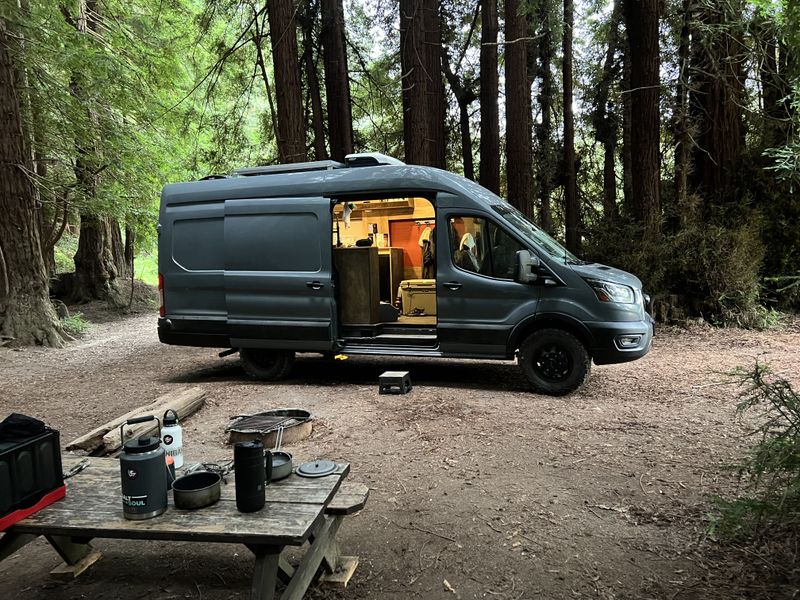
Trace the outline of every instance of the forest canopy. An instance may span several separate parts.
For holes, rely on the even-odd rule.
[[[800,302],[800,141],[798,137],[800,106],[800,4],[794,0],[617,0],[372,0],[365,2],[334,0],[14,0],[0,5],[0,341],[60,345],[63,334],[50,297],[76,303],[99,299],[123,305],[138,255],[154,252],[159,193],[164,184],[226,173],[240,167],[343,157],[351,152],[381,152],[415,164],[445,168],[475,180],[505,198],[583,258],[631,270],[644,280],[660,320],[695,314],[717,322],[759,327],[771,322],[773,308],[796,308]],[[77,239],[70,268],[57,268],[55,251],[66,235]]]

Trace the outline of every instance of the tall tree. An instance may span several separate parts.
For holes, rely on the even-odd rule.
[[[475,78],[469,71],[461,68],[472,41],[477,24],[479,13],[479,3],[473,13],[470,26],[462,47],[458,49],[458,55],[454,66],[451,65],[451,58],[447,46],[443,43],[441,62],[443,72],[450,86],[459,108],[459,126],[464,176],[470,179],[475,180],[473,160],[472,139],[472,132],[469,111],[469,107],[478,97],[475,91]]]
[[[303,35],[303,52],[302,59],[306,80],[306,87],[308,95],[308,104],[310,104],[310,120],[313,133],[314,160],[323,160],[327,156],[325,141],[324,120],[319,79],[317,73],[317,66],[315,58],[314,36],[318,5],[315,0],[306,0],[304,10],[300,15],[300,19]]]
[[[678,46],[678,73],[676,85],[673,125],[675,143],[674,176],[675,195],[679,213],[683,217],[687,201],[689,172],[691,168],[691,147],[690,124],[688,105],[689,83],[690,26],[693,12],[692,0],[681,0],[681,25]]]
[[[273,61],[277,109],[279,158],[281,163],[303,162],[307,159],[303,111],[303,101],[297,51],[297,42],[294,0],[267,0],[267,6]]]
[[[0,219],[0,338],[11,339],[20,344],[63,345],[56,316],[49,299],[48,281],[40,246],[39,229],[36,222],[37,192],[28,174],[33,168],[23,129],[23,123],[17,86],[18,70],[12,58],[11,38],[4,19],[0,18],[0,211],[3,215]]]
[[[743,72],[745,57],[741,16],[745,10],[741,0],[732,0],[722,3],[698,3],[697,18],[698,22],[692,33],[692,89],[691,96],[693,120],[698,129],[693,152],[692,180],[696,188],[702,193],[708,206],[719,202],[728,203],[735,202],[734,183],[745,142],[743,111],[745,93]]]
[[[407,163],[433,166],[445,168],[445,111],[444,90],[441,72],[441,34],[437,0],[400,0],[400,47],[402,75],[403,124],[406,158]]]
[[[537,75],[539,82],[537,97],[541,117],[538,123],[534,123],[534,131],[537,142],[534,153],[534,162],[536,170],[536,180],[539,198],[539,225],[551,235],[554,231],[551,202],[557,168],[557,154],[553,147],[553,119],[556,89],[553,71],[553,62],[556,51],[554,40],[553,23],[558,18],[554,14],[554,0],[540,0],[537,6],[536,19],[540,27],[536,39],[538,64]]]
[[[96,299],[118,302],[116,278],[127,275],[127,268],[119,223],[114,219],[102,215],[97,203],[98,190],[100,173],[106,168],[102,163],[98,137],[99,117],[91,94],[86,91],[91,82],[81,69],[74,69],[71,75],[70,94],[85,110],[85,125],[75,129],[75,144],[76,154],[73,167],[77,188],[82,198],[78,246],[74,256],[75,274],[68,294],[73,301],[84,302]],[[61,6],[64,17],[91,46],[95,39],[101,38],[100,25],[100,8],[96,0],[79,0],[77,15],[71,15],[66,7]]]
[[[629,46],[628,58],[630,62],[630,100],[635,109],[631,111],[631,133],[632,205],[634,217],[643,227],[645,239],[653,239],[659,237],[661,224],[660,211],[660,122],[659,99],[660,86],[659,27],[659,0],[624,0],[623,7]]]
[[[519,0],[507,0],[505,10],[505,38],[506,132],[507,176],[508,199],[510,203],[529,216],[534,213],[531,201],[532,188],[531,135],[531,97],[527,69],[528,65],[527,54],[528,22]]]
[[[496,194],[500,194],[500,154],[498,97],[499,91],[498,60],[498,17],[497,0],[481,0],[480,93],[480,166],[479,183]]]
[[[618,50],[619,34],[622,13],[621,4],[616,3],[608,25],[607,46],[603,66],[598,83],[596,87],[595,104],[592,114],[592,121],[595,132],[595,139],[603,145],[604,152],[603,175],[603,217],[608,222],[614,222],[617,211],[617,203],[616,196],[617,192],[615,168],[618,132],[618,122],[617,115],[611,101],[611,91],[615,79],[619,74],[618,64],[616,60],[616,54]]]
[[[564,182],[566,245],[569,250],[575,253],[580,252],[580,207],[577,195],[577,185],[576,162],[574,140],[573,85],[573,73],[572,68],[574,9],[573,0],[564,0],[564,19],[562,71],[563,77],[564,144],[563,162],[564,166]]]
[[[322,43],[324,58],[325,83],[327,103],[331,156],[334,160],[343,161],[345,156],[353,152],[353,132],[351,106],[350,83],[346,47],[344,13],[342,0],[321,0],[322,8]]]

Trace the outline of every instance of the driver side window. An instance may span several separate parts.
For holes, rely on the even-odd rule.
[[[460,217],[449,217],[450,246],[453,263],[458,268],[496,278],[513,280],[516,267],[516,252],[525,248],[522,245],[486,218],[466,216]]]

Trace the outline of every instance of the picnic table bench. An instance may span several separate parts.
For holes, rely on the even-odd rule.
[[[266,507],[255,513],[239,513],[236,508],[233,475],[228,475],[228,485],[223,484],[220,502],[197,511],[175,509],[170,492],[168,509],[162,516],[142,521],[126,520],[122,514],[119,461],[113,458],[92,458],[88,468],[67,481],[67,497],[11,526],[0,539],[0,561],[42,534],[67,563],[54,572],[76,576],[101,557],[89,542],[95,538],[231,543],[243,544],[256,556],[250,596],[251,600],[271,600],[276,597],[276,588],[279,578],[286,586],[279,600],[300,600],[323,567],[322,579],[346,585],[358,563],[358,558],[342,556],[339,552],[336,535],[344,517],[364,508],[369,492],[365,486],[344,481],[350,470],[349,464],[339,464],[334,474],[317,478],[304,478],[295,474],[266,486]],[[302,546],[309,544],[299,564],[292,566],[282,553],[287,546]],[[65,470],[78,462],[78,458],[64,457]]]

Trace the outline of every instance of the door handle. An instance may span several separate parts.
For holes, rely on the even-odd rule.
[[[447,282],[443,283],[443,286],[451,290],[458,290],[462,288],[462,283],[455,281],[450,281],[452,282]]]
[[[319,290],[323,288],[324,286],[321,282],[317,281],[308,281],[307,283],[306,281],[306,286],[314,290]]]

